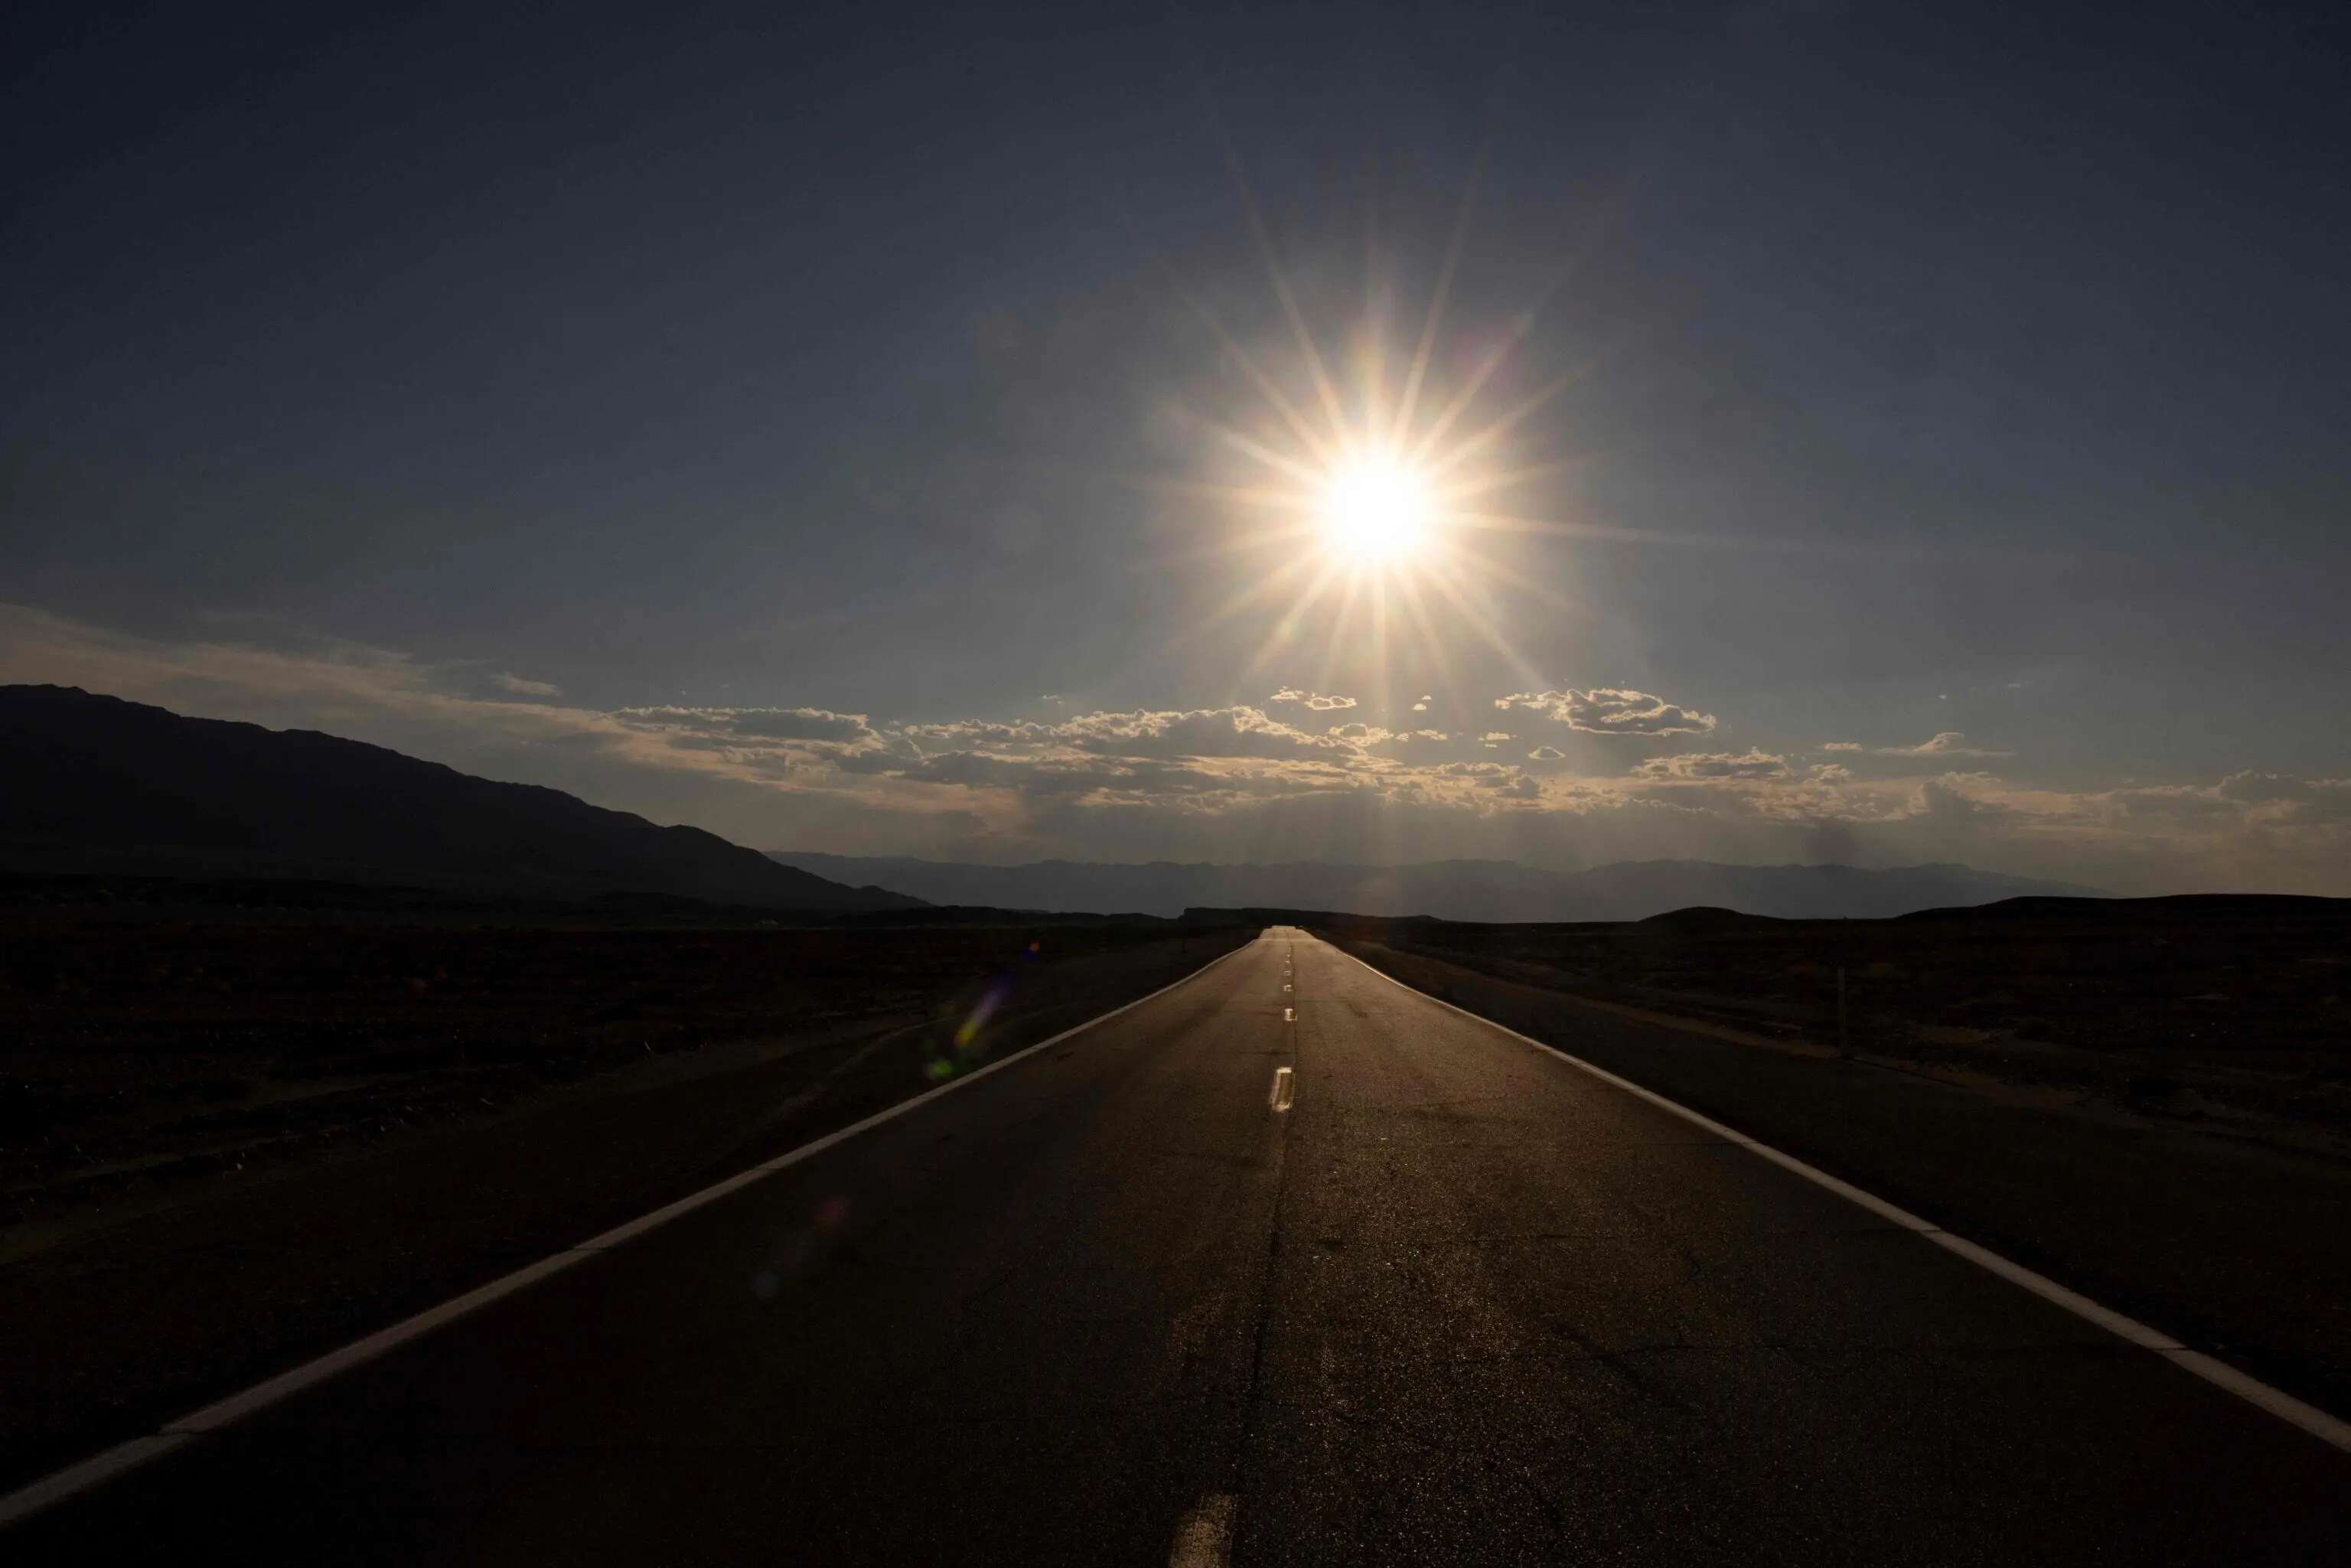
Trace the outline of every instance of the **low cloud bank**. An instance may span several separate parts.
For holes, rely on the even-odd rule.
[[[2210,779],[2060,791],[1987,771],[1941,768],[1928,777],[1859,777],[1842,761],[1809,765],[1762,747],[1624,757],[1663,737],[1716,731],[1718,719],[1651,695],[1604,687],[1495,698],[1497,713],[1557,726],[1562,745],[1532,745],[1515,731],[1392,731],[1366,722],[1293,724],[1252,706],[1080,713],[1045,722],[963,718],[905,723],[828,706],[652,706],[603,710],[562,702],[556,685],[349,643],[273,649],[224,641],[156,639],[93,627],[40,611],[0,605],[0,680],[76,685],[197,715],[346,734],[493,778],[549,785],[664,821],[691,821],[745,843],[968,859],[1415,860],[1492,857],[1562,868],[1620,859],[1840,860],[1883,864],[1944,860],[2137,892],[2256,889],[2351,895],[2351,778],[2305,777],[2247,767]],[[1949,731],[1911,747],[1831,747],[1843,757],[1897,757],[1947,763],[2000,757]],[[1353,703],[1299,691],[1284,705],[1303,719]]]

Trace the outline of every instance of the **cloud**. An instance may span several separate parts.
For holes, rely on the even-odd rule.
[[[899,758],[883,762],[901,779],[921,782],[968,786],[1011,788],[1029,784],[1035,778],[1035,768],[1028,763],[977,752],[956,750],[913,761]]]
[[[1286,687],[1271,695],[1268,701],[1277,704],[1297,704],[1317,712],[1352,708],[1358,706],[1357,699],[1346,696],[1314,693]]]
[[[2351,779],[2308,779],[2283,773],[2246,770],[2229,775],[2210,785],[2131,786],[2082,798],[2115,818],[2135,822],[2163,819],[2188,830],[2287,833],[2351,823]]]
[[[1991,781],[1980,776],[1946,774],[1919,783],[1913,815],[1931,821],[1973,824],[1980,819],[2013,814],[2015,808],[1975,793],[1970,787]]]
[[[737,735],[765,738],[844,741],[864,741],[875,734],[865,716],[810,707],[781,709],[737,709],[728,716],[728,727]]]
[[[646,707],[617,710],[615,717],[653,727],[689,728],[760,739],[863,742],[877,737],[866,716],[810,707],[778,708]]]
[[[1411,712],[1427,712],[1433,699],[1430,695],[1423,695],[1416,699],[1411,707]]]
[[[1827,742],[1822,749],[1834,752],[1865,753],[1876,756],[1904,758],[1991,758],[2010,756],[2011,752],[1970,746],[1960,732],[1942,731],[1915,746],[1870,747],[1854,742]]]
[[[1219,709],[1094,713],[1044,728],[1049,738],[1097,753],[1130,756],[1249,758],[1275,758],[1316,756],[1353,749],[1344,738],[1312,735],[1271,718],[1257,708],[1244,706]]]
[[[553,684],[528,679],[509,673],[499,673],[491,677],[492,684],[507,691],[520,695],[541,697],[555,697],[560,695],[560,688]]]
[[[1529,759],[1541,761],[1554,761],[1562,759],[1565,754],[1550,746],[1539,746],[1529,753]]]
[[[2233,774],[2223,779],[2214,789],[2220,798],[2235,802],[2258,803],[2295,799],[2306,789],[2320,788],[2341,783],[2335,780],[2318,780],[2308,783],[2288,775],[2248,770]]]
[[[1504,712],[1527,712],[1543,715],[1579,731],[1609,735],[1658,736],[1712,732],[1719,723],[1714,716],[1698,712],[1646,693],[1616,688],[1594,688],[1588,691],[1569,690],[1514,695],[1495,699],[1494,707]]]
[[[1971,747],[1965,744],[1965,737],[1959,732],[1947,731],[1938,733],[1915,747],[1885,748],[1887,755],[1985,757],[2008,755],[2003,752]]]
[[[1635,775],[1651,780],[1737,780],[1783,779],[1792,776],[1784,758],[1751,749],[1744,754],[1686,754],[1648,758],[1632,769]]]

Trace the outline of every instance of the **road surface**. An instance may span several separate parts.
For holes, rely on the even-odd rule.
[[[0,1538],[11,1563],[140,1562],[168,1547],[244,1563],[1761,1563],[2351,1562],[2351,1457],[1805,1180],[1521,1041],[1395,985],[1301,932],[1280,928],[1164,995],[35,1516]]]

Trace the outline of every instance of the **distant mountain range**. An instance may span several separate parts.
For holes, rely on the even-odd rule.
[[[1876,871],[1834,864],[1757,866],[1688,861],[1620,862],[1573,873],[1553,873],[1503,862],[1448,861],[1382,868],[1311,862],[1260,865],[1157,862],[1129,864],[1050,861],[1008,866],[778,851],[771,859],[836,880],[866,882],[939,904],[979,904],[1043,911],[1178,915],[1189,907],[1273,907],[1489,922],[1631,921],[1696,905],[1789,918],[1887,917],[1927,908],[1975,905],[2022,895],[2096,896],[2098,890],[1938,863]]]
[[[831,913],[918,907],[918,898],[876,888],[841,885],[691,827],[664,827],[550,789],[491,781],[381,747],[326,735],[191,717],[68,686],[0,685],[0,872],[125,875],[296,878],[393,884],[541,899],[646,894],[793,911]]]

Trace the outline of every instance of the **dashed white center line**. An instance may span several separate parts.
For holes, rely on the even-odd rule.
[[[1295,1022],[1294,1008],[1285,1007],[1285,1022]]]
[[[1270,1104],[1275,1112],[1285,1112],[1292,1107],[1294,1096],[1294,1075],[1292,1067],[1284,1066],[1276,1070],[1270,1095]]]
[[[1172,1542],[1168,1559],[1169,1568],[1225,1568],[1228,1559],[1231,1528],[1237,1500],[1232,1494],[1209,1494],[1180,1521]]]

